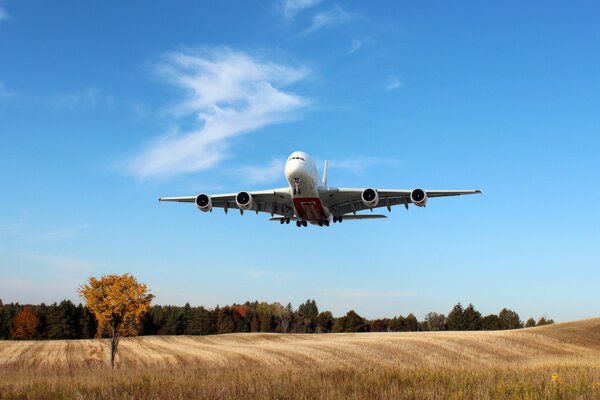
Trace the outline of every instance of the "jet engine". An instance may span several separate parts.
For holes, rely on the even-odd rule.
[[[253,200],[251,194],[247,192],[242,191],[237,194],[235,198],[236,203],[239,209],[243,210],[247,210],[251,209],[253,204]]]
[[[411,202],[415,205],[419,207],[423,207],[426,205],[427,199],[427,195],[425,191],[421,189],[417,188],[412,191],[410,195]]]
[[[211,211],[212,209],[212,201],[211,197],[205,194],[200,194],[195,198],[195,203],[197,207],[200,211],[207,212]]]
[[[379,201],[378,193],[375,189],[367,188],[362,192],[361,197],[362,200],[365,205],[366,206],[370,208],[376,207]]]

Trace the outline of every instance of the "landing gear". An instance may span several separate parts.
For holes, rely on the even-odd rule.
[[[307,221],[305,220],[302,221],[302,226],[307,227]]]
[[[301,182],[300,178],[293,178],[294,182],[295,189],[294,187],[293,191],[293,195],[300,195],[301,193],[300,187],[300,182]]]
[[[301,227],[302,225],[302,221],[298,220],[296,222],[297,227]]]
[[[288,217],[285,218],[285,223],[288,224],[290,223],[290,218]]]
[[[342,221],[342,216],[336,217],[338,216],[334,216],[333,218],[333,222],[335,223],[337,222],[341,223]]]

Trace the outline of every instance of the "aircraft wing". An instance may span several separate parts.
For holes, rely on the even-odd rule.
[[[354,213],[370,208],[363,203],[361,196],[365,188],[341,188],[319,187],[321,198],[334,215],[341,216],[350,213]],[[378,204],[374,208],[387,207],[390,212],[391,207],[397,205],[403,205],[408,208],[408,205],[412,202],[410,196],[412,190],[404,189],[378,189],[377,191],[379,198]],[[465,195],[481,193],[481,190],[424,190],[429,198]]]
[[[289,187],[258,191],[248,192],[252,198],[252,207],[246,211],[263,212],[275,215],[289,216],[293,214],[293,207]],[[213,208],[222,208],[226,212],[230,209],[239,209],[235,200],[237,193],[208,195],[211,199]],[[166,197],[158,198],[159,202],[165,201],[170,202],[178,202],[195,203],[197,195],[192,196]]]

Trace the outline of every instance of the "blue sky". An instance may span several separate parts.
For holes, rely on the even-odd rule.
[[[311,297],[338,316],[351,308],[369,318],[433,311],[446,313],[455,302],[472,303],[484,314],[511,307],[524,318],[546,315],[560,321],[598,316],[600,269],[600,190],[598,185],[600,138],[600,29],[597,23],[598,3],[501,2],[428,3],[295,0],[248,2],[99,2],[3,0],[0,9],[0,300],[29,303],[77,300],[76,287],[92,275],[131,272],[152,289],[158,303],[214,306],[255,299],[297,304]],[[343,223],[326,229],[302,229],[267,222],[267,216],[203,213],[186,204],[156,204],[158,196],[242,191],[284,186],[283,161],[294,150],[305,150],[320,163],[329,159],[331,185],[384,188],[483,189],[483,196],[432,200],[425,209],[394,209],[387,220]]]

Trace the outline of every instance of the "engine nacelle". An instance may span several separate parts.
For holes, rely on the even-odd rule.
[[[410,195],[411,202],[415,205],[419,207],[423,207],[426,205],[427,199],[427,195],[425,191],[421,189],[417,188],[412,191]]]
[[[239,209],[244,210],[248,210],[252,208],[253,202],[252,196],[250,193],[241,191],[237,194],[235,198],[236,203]]]
[[[376,207],[379,201],[378,193],[375,189],[367,188],[362,192],[361,197],[362,200],[365,205],[366,206],[370,208]]]
[[[209,196],[205,194],[200,194],[195,198],[195,203],[197,207],[200,211],[207,212],[208,212],[212,210],[212,198]]]

